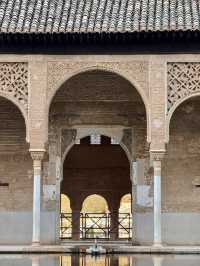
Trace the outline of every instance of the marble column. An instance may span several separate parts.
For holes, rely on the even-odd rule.
[[[132,243],[135,244],[136,244],[136,213],[137,195],[137,182],[138,168],[138,164],[137,160],[133,161],[132,164],[131,180],[132,186]]]
[[[162,233],[161,218],[162,214],[161,203],[161,162],[164,156],[164,153],[162,152],[158,152],[156,153],[152,153],[153,157],[154,178],[154,245],[157,246],[161,246],[162,244]]]
[[[41,217],[40,219],[41,213],[41,174],[42,164],[42,160],[44,156],[44,150],[32,150],[34,149],[30,150],[31,156],[33,160],[33,172],[34,176],[33,187],[33,225],[32,240],[32,244],[35,245],[39,245],[40,243],[40,235]]]

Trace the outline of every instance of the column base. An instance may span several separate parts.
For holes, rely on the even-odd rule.
[[[163,247],[162,243],[153,243],[153,245],[151,246],[158,248]]]
[[[40,246],[40,242],[32,242],[32,246]]]

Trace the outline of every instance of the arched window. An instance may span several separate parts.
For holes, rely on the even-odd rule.
[[[61,208],[61,213],[71,213],[72,211],[70,205],[70,201],[69,197],[64,194],[61,194],[61,206],[60,204]]]
[[[67,239],[72,237],[72,211],[70,205],[70,201],[69,197],[64,194],[61,194],[60,205],[60,238],[63,239]]]
[[[131,213],[132,211],[132,207],[131,207],[132,205],[131,200],[132,202],[132,197],[130,193],[125,195],[121,198],[120,204],[119,213]]]
[[[82,205],[82,212],[85,213],[107,213],[108,211],[108,205],[106,200],[102,196],[95,194],[88,196],[84,201]]]
[[[125,195],[121,198],[119,212],[119,238],[130,238],[132,235],[132,198],[131,193]]]
[[[81,226],[82,238],[86,238],[84,239],[91,238],[108,238],[109,236],[109,221],[108,206],[107,202],[102,196],[95,194],[88,196],[84,201],[82,207]]]

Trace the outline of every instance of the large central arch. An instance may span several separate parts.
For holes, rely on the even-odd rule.
[[[55,97],[58,92],[66,83],[72,79],[77,77],[81,74],[88,73],[94,71],[105,72],[110,73],[121,78],[123,80],[130,84],[130,85],[134,91],[135,89],[140,96],[144,105],[146,113],[146,121],[147,137],[147,141],[149,144],[151,140],[150,127],[151,115],[150,110],[150,106],[148,98],[145,92],[141,87],[137,81],[133,78],[131,74],[130,74],[126,71],[112,67],[107,64],[105,67],[104,64],[100,64],[96,65],[92,65],[88,67],[82,67],[75,71],[69,70],[71,71],[67,71],[57,83],[56,87],[53,87],[53,89],[49,91],[48,96],[46,108],[47,108],[47,117],[46,121],[49,121],[50,108]],[[48,129],[48,124],[47,127]]]
[[[49,106],[49,155],[50,165],[55,165],[55,171],[49,174],[52,176],[56,174],[57,183],[57,210],[58,212],[60,199],[58,197],[60,193],[60,185],[59,183],[62,179],[62,166],[67,156],[73,148],[77,140],[82,138],[91,133],[95,133],[109,137],[115,137],[125,153],[129,161],[129,181],[130,179],[130,169],[132,165],[133,158],[137,157],[144,156],[147,137],[148,114],[148,105],[147,100],[143,101],[143,97],[127,78],[110,70],[91,68],[87,71],[85,70],[75,75],[71,75],[69,79],[64,82],[60,81],[61,87],[48,98],[52,100]],[[124,191],[124,193],[131,193],[131,186],[129,191]],[[60,173],[57,171],[60,167]],[[63,135],[64,130],[66,134]]]

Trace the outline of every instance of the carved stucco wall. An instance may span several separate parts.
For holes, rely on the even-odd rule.
[[[196,63],[192,62],[191,63],[187,62],[188,63],[168,63],[168,70],[167,68],[168,74],[168,113],[175,106],[183,100],[189,97],[198,93],[200,93],[200,63]]]
[[[8,97],[8,99],[13,99],[13,101],[18,103],[18,104],[27,114],[28,110],[28,64],[26,63],[19,63],[15,62],[17,63],[0,63],[0,94],[4,95]]]

